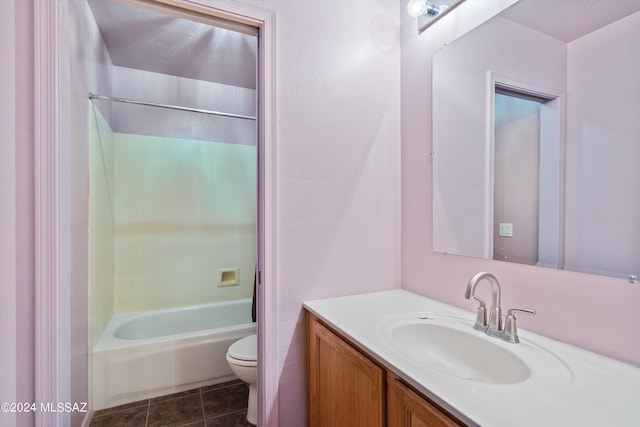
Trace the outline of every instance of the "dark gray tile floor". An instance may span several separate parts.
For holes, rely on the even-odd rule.
[[[246,427],[253,426],[246,419],[248,388],[246,384],[238,380],[195,389],[179,393],[131,403],[98,411],[93,416],[90,427],[227,427]]]

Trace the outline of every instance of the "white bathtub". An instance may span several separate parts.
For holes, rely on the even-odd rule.
[[[225,357],[229,345],[241,338],[255,333],[255,324],[251,320],[251,299],[241,300],[173,309],[115,315],[94,349],[92,355],[92,407],[96,410],[144,399],[226,381],[235,378],[227,364]]]

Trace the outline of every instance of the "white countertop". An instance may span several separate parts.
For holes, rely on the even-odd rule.
[[[389,291],[312,301],[303,304],[307,309],[348,338],[411,385],[467,423],[489,427],[511,426],[553,426],[640,427],[640,368],[523,330],[519,330],[520,344],[505,344],[514,352],[534,348],[542,348],[560,360],[563,372],[531,372],[531,379],[515,384],[493,384],[472,382],[429,369],[408,359],[386,342],[379,330],[381,321],[392,316],[414,313],[429,313],[453,316],[468,320],[470,329],[475,319],[474,313],[402,290]],[[483,333],[475,331],[480,336],[485,337]],[[486,337],[490,341],[499,339]]]

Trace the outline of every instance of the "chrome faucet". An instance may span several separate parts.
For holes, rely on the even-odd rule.
[[[518,308],[514,308],[507,311],[502,338],[505,341],[512,343],[519,343],[519,339],[517,331],[516,320],[514,313],[519,312],[532,315],[536,314],[536,310]]]
[[[493,274],[486,272],[481,272],[474,275],[470,280],[466,289],[465,298],[469,300],[473,298],[479,301],[481,305],[478,311],[475,328],[481,330],[479,323],[481,315],[484,316],[485,305],[483,301],[474,295],[475,289],[479,282],[486,278],[491,285],[492,297],[491,305],[489,309],[489,319],[484,330],[486,334],[495,337],[502,337],[502,317],[500,305],[501,291],[499,283],[497,279]]]
[[[519,342],[516,324],[515,312],[518,312],[533,315],[537,314],[535,310],[516,308],[508,310],[505,323],[503,328],[500,303],[501,293],[501,289],[497,278],[492,274],[485,272],[481,272],[474,275],[470,280],[467,286],[465,294],[465,298],[469,300],[473,299],[479,302],[474,329],[485,332],[489,336],[502,338],[505,342],[515,343]],[[480,298],[474,295],[476,287],[481,280],[486,279],[491,283],[492,299],[491,306],[489,310],[489,319],[487,323],[485,302]]]

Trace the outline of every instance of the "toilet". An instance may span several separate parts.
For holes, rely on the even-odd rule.
[[[257,397],[257,335],[253,334],[237,341],[229,347],[226,355],[226,359],[233,373],[241,380],[249,385],[249,391],[247,417],[247,421],[253,424],[257,425],[258,406]]]

